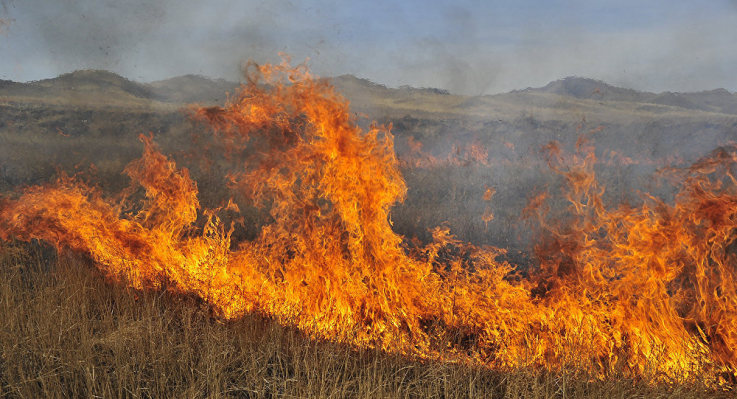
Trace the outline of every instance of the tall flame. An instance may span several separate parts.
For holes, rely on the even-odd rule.
[[[280,65],[250,66],[249,80],[224,107],[194,108],[195,116],[213,126],[215,140],[222,144],[237,169],[228,176],[234,192],[269,210],[272,219],[252,241],[231,243],[232,231],[219,220],[217,210],[199,209],[197,183],[158,150],[151,137],[142,136],[144,156],[124,169],[133,182],[123,203],[105,199],[98,190],[66,175],[49,185],[28,188],[0,202],[0,239],[43,240],[60,248],[87,253],[110,278],[138,289],[163,289],[199,295],[223,318],[235,318],[255,311],[296,326],[312,336],[418,356],[479,363],[494,367],[535,366],[594,370],[601,377],[615,371],[666,379],[734,377],[737,364],[737,288],[735,282],[737,215],[737,185],[732,168],[737,148],[726,148],[678,175],[684,182],[674,204],[648,197],[642,206],[605,209],[593,167],[596,161],[592,147],[582,142],[576,155],[564,155],[554,142],[548,148],[551,168],[569,182],[567,224],[553,223],[546,214],[544,194],[532,199],[525,213],[540,226],[541,239],[536,248],[540,267],[520,270],[496,258],[505,251],[491,247],[479,248],[457,241],[446,228],[434,229],[432,244],[411,246],[391,230],[390,209],[407,191],[394,152],[390,126],[375,125],[363,132],[351,116],[348,103],[324,80],[313,78],[305,66],[290,67],[286,62]],[[139,186],[145,193],[140,203],[131,200]],[[483,199],[490,201],[493,193],[489,188]]]

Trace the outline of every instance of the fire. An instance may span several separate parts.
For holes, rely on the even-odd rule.
[[[541,238],[535,250],[540,267],[521,270],[497,258],[505,251],[495,248],[479,248],[457,241],[446,228],[435,228],[430,245],[410,245],[392,230],[390,209],[407,191],[394,152],[391,126],[372,125],[366,132],[358,127],[346,102],[327,81],[313,77],[304,65],[293,68],[287,64],[250,66],[249,81],[222,107],[192,109],[196,118],[208,122],[235,168],[228,178],[233,193],[269,210],[272,220],[253,241],[232,242],[233,228],[219,221],[218,210],[200,209],[197,186],[186,169],[179,168],[158,150],[151,137],[142,136],[144,156],[124,169],[133,181],[124,201],[116,202],[75,178],[63,176],[54,184],[28,188],[0,202],[0,239],[43,240],[59,248],[87,253],[108,277],[138,289],[163,289],[197,295],[209,303],[221,318],[237,318],[248,312],[260,312],[316,337],[423,357],[476,363],[498,368],[525,366],[593,371],[600,376],[623,371],[633,376],[647,375],[664,380],[734,377],[737,364],[737,300],[735,239],[737,232],[737,183],[733,171],[737,147],[728,147],[685,171],[671,171],[683,184],[673,205],[648,196],[641,207],[605,208],[593,168],[596,161],[592,147],[582,141],[576,154],[566,156],[554,142],[548,148],[551,169],[567,180],[568,217],[565,224],[547,217],[545,195],[534,197],[525,213],[538,224]],[[488,154],[477,148],[471,156],[484,160]],[[490,201],[496,189],[488,187],[483,200]],[[133,201],[140,188],[144,194],[140,202]]]
[[[399,160],[400,165],[405,167],[430,169],[445,166],[459,166],[466,167],[471,165],[491,167],[488,150],[485,147],[476,141],[469,145],[452,146],[451,152],[443,157],[437,157],[423,151],[421,142],[409,137],[407,143],[410,148],[410,153]]]
[[[493,213],[490,206],[487,205],[484,213],[482,219],[485,223],[486,230],[488,230],[488,223],[494,219]],[[486,186],[486,189],[483,196],[483,201],[490,202],[493,196],[496,192],[496,188]]]

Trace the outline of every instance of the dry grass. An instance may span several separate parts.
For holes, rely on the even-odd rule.
[[[619,380],[593,381],[567,374],[522,370],[502,372],[439,362],[414,360],[370,350],[311,340],[299,332],[254,315],[234,322],[223,322],[211,317],[208,306],[197,299],[163,292],[136,292],[104,281],[88,260],[73,254],[57,255],[53,250],[37,245],[5,243],[0,254],[0,393],[3,397],[127,397],[184,398],[217,397],[266,398],[278,397],[387,398],[407,397],[430,398],[534,398],[729,397],[729,393],[711,392],[700,386],[656,386],[643,381]]]

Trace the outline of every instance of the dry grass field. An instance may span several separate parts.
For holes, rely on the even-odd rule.
[[[254,314],[230,323],[212,317],[207,305],[196,298],[173,295],[166,292],[139,292],[106,282],[87,259],[75,254],[58,254],[50,248],[35,244],[4,243],[0,255],[0,396],[12,398],[67,397],[112,398],[215,398],[222,397],[245,398],[563,398],[731,398],[733,393],[713,390],[695,383],[684,385],[656,385],[644,379],[635,380],[613,377],[602,381],[577,373],[555,373],[526,369],[498,371],[449,363],[415,360],[374,350],[312,340],[293,329]]]

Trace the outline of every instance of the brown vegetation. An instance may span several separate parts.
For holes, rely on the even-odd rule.
[[[72,253],[57,254],[49,248],[36,245],[5,243],[0,254],[0,365],[0,397],[152,397],[192,397],[274,398],[279,397],[386,398],[408,397],[425,398],[597,398],[662,397],[679,398],[730,397],[730,393],[711,390],[697,384],[669,386],[613,377],[603,381],[590,379],[586,375],[517,369],[503,372],[457,364],[414,360],[377,351],[311,340],[297,331],[256,315],[250,315],[234,322],[223,322],[211,316],[209,306],[195,298],[170,295],[165,292],[140,292],[105,282],[88,260]]]

